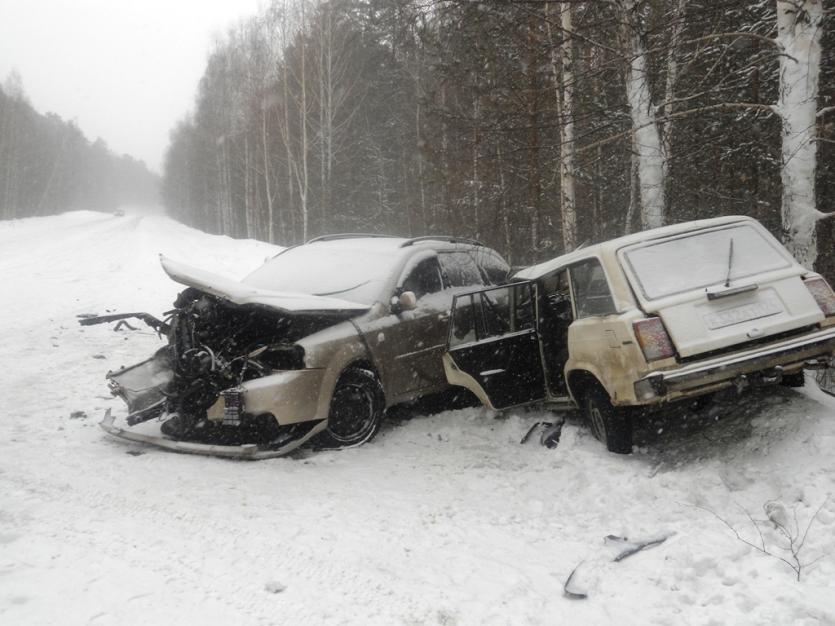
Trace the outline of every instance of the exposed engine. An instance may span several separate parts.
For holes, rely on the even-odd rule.
[[[234,394],[237,387],[247,381],[267,375],[274,371],[304,368],[304,349],[296,343],[300,339],[330,326],[347,317],[347,313],[319,314],[308,312],[300,314],[285,313],[259,305],[238,305],[194,288],[188,288],[179,294],[164,322],[144,313],[135,313],[85,317],[79,323],[86,325],[117,321],[122,325],[127,318],[138,318],[168,338],[168,343],[147,361],[108,374],[112,391],[127,402],[130,413],[126,421],[131,425],[166,415],[171,416],[162,426],[164,434],[180,439],[204,439],[215,440],[230,436],[242,440],[261,438],[274,439],[279,433],[275,419],[269,415],[246,415],[245,423],[234,419],[234,429],[224,429],[207,421],[207,410],[216,403],[221,394]]]
[[[207,409],[215,403],[222,391],[238,385],[245,381],[264,376],[275,370],[299,369],[304,367],[304,350],[294,342],[336,322],[333,318],[307,315],[284,315],[276,311],[251,305],[243,306],[233,304],[190,287],[179,294],[168,322],[168,353],[174,377],[165,393],[168,397],[168,413],[176,413],[189,421],[203,418]]]

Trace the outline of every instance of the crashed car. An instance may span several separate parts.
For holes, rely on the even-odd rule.
[[[832,365],[835,352],[835,296],[824,278],[798,264],[789,253],[758,221],[745,217],[726,217],[680,224],[642,232],[591,246],[517,272],[510,284],[456,295],[444,364],[449,383],[470,389],[484,404],[497,410],[541,401],[563,408],[579,407],[583,411],[594,435],[616,453],[631,452],[633,420],[646,413],[645,407],[706,395],[725,388],[777,382],[800,387],[804,368],[821,370]]]
[[[453,295],[480,286],[504,283],[510,268],[499,254],[477,242],[449,237],[402,238],[349,235],[325,236],[284,250],[239,282],[162,257],[162,267],[172,280],[185,285],[164,322],[145,313],[112,315],[80,320],[86,325],[138,317],[166,336],[167,344],[148,360],[107,375],[112,392],[124,399],[128,406],[127,427],[117,425],[110,412],[101,424],[111,434],[184,452],[206,453],[232,457],[262,458],[284,454],[311,440],[319,447],[334,448],[356,445],[370,440],[377,431],[387,407],[448,389],[442,363]],[[132,428],[155,419],[163,421],[160,435]]]

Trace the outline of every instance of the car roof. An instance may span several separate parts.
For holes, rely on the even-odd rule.
[[[441,251],[470,250],[487,247],[479,242],[450,236],[427,236],[410,238],[382,235],[360,235],[346,234],[344,235],[330,235],[314,239],[300,245],[320,247],[324,250],[356,250],[380,253],[390,252],[392,256],[401,257],[410,256],[414,251],[428,249]]]
[[[728,224],[745,222],[759,224],[755,219],[745,216],[726,216],[717,218],[689,221],[634,233],[582,248],[535,265],[530,266],[516,273],[513,278],[528,280],[537,279],[565,266],[590,257],[613,256],[620,248],[671,236],[682,233]]]

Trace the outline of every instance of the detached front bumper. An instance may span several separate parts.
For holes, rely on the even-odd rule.
[[[766,379],[779,378],[783,371],[797,371],[804,367],[823,367],[830,363],[835,353],[835,326],[810,334],[732,355],[725,355],[670,370],[651,372],[634,383],[636,398],[642,403],[695,395],[739,384],[746,384],[748,375],[762,372]]]
[[[251,460],[259,460],[279,457],[285,455],[301,446],[321,431],[325,426],[325,422],[317,422],[306,432],[296,438],[278,445],[260,444],[228,445],[205,444],[194,442],[180,441],[161,435],[154,435],[137,432],[116,426],[114,417],[108,408],[99,426],[111,435],[126,440],[153,445],[165,449],[181,453],[207,455],[228,458]]]

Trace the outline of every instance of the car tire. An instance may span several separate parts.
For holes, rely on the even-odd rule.
[[[596,384],[589,387],[584,395],[583,402],[583,412],[594,436],[600,441],[605,444],[610,452],[621,454],[628,454],[632,452],[632,425],[630,417],[626,412],[613,406],[608,395],[603,388]]]
[[[782,386],[793,388],[800,388],[805,386],[805,377],[804,372],[802,369],[798,372],[783,375],[781,382]]]
[[[382,386],[376,374],[368,369],[356,367],[344,371],[337,382],[332,396],[327,428],[316,437],[315,446],[320,449],[336,449],[360,445],[371,440],[379,430],[385,410],[385,399]]]

